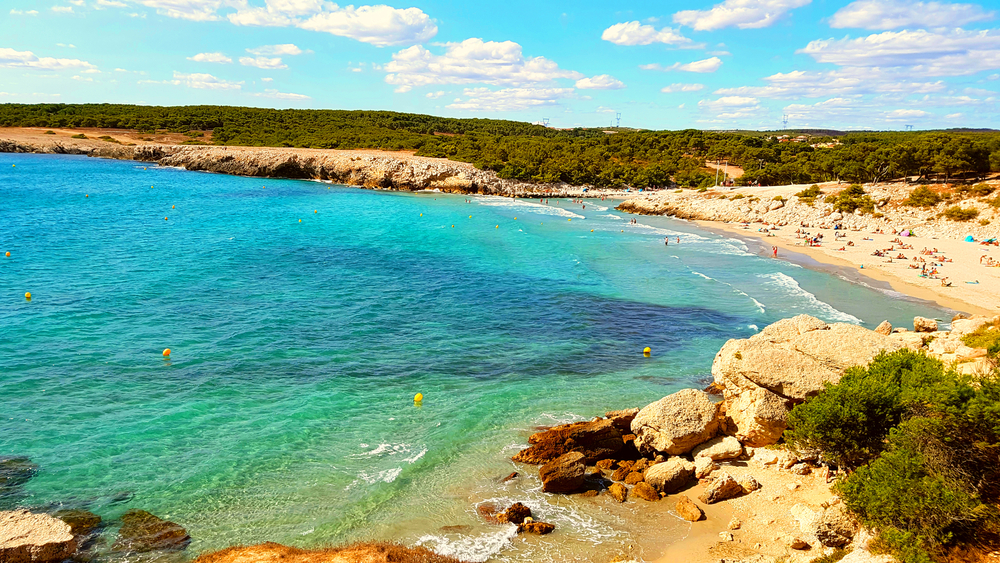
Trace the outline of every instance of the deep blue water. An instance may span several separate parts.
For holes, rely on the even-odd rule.
[[[128,508],[143,508],[186,525],[195,540],[188,553],[265,539],[306,546],[366,538],[393,538],[455,548],[428,538],[443,524],[474,524],[473,500],[495,494],[494,477],[510,470],[509,456],[534,425],[592,416],[610,409],[644,405],[678,389],[708,383],[712,358],[723,343],[786,316],[807,312],[831,321],[907,324],[914,315],[941,316],[941,311],[748,251],[744,244],[669,218],[641,218],[637,227],[605,201],[539,203],[533,200],[378,192],[312,182],[231,177],[82,157],[1,154],[0,159],[0,456],[30,455],[40,472],[8,505],[86,507],[111,522]],[[563,538],[600,538],[608,526],[564,516]],[[411,399],[419,391],[426,397],[418,409]],[[682,240],[664,247],[665,234]],[[504,558],[504,545],[487,547]]]

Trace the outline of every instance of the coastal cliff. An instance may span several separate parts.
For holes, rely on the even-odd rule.
[[[432,190],[455,193],[526,197],[560,197],[580,195],[584,187],[565,184],[536,184],[503,179],[490,171],[479,170],[470,164],[438,158],[418,157],[405,152],[324,150],[316,149],[148,144],[127,145],[90,139],[80,140],[59,139],[46,140],[22,140],[0,139],[0,152],[18,153],[73,154],[104,158],[141,161],[193,170],[254,177],[320,180],[372,189],[402,190],[407,191]]]

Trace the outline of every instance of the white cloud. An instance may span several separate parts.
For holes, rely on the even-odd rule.
[[[99,9],[107,7],[112,7],[123,8],[128,6],[123,2],[112,0],[97,0],[95,6]]]
[[[689,63],[676,63],[667,67],[657,64],[640,65],[640,69],[647,70],[672,71],[676,70],[697,73],[712,73],[722,66],[723,61],[717,57],[696,61]]]
[[[945,116],[946,119],[959,119],[963,117],[963,113],[954,113],[946,115]]]
[[[793,9],[807,5],[812,0],[726,0],[708,10],[686,10],[675,13],[673,17],[674,22],[701,31],[706,31],[735,26],[742,29],[767,27],[773,24],[782,16]]]
[[[246,49],[247,52],[254,55],[275,56],[294,56],[309,52],[302,49],[293,44],[280,44],[278,45],[266,45],[251,49]]]
[[[626,87],[624,83],[607,74],[603,74],[587,78],[583,78],[575,82],[575,86],[580,89],[609,90],[618,89],[622,89]]]
[[[923,110],[909,109],[897,109],[891,111],[885,112],[884,117],[887,120],[908,120],[925,118],[934,115]]]
[[[675,83],[661,89],[662,93],[691,92],[701,91],[705,85],[696,83],[691,84]]]
[[[154,9],[160,14],[168,17],[198,21],[214,21],[220,19],[216,12],[224,6],[231,4],[231,0],[131,0],[137,4]],[[130,14],[134,17],[145,17],[138,14]]]
[[[698,107],[719,119],[739,119],[751,117],[761,114],[764,110],[760,105],[758,99],[753,97],[733,96],[727,96],[712,100],[703,100],[698,103]]]
[[[197,62],[203,62],[227,64],[232,63],[232,59],[224,54],[219,52],[212,53],[200,53],[186,59]]]
[[[445,95],[446,92],[442,90],[443,91],[431,92],[427,93],[426,96],[429,99],[437,99],[444,95]]]
[[[85,1],[83,0],[67,0],[68,2],[69,3],[79,7],[81,7],[85,6]]]
[[[830,26],[834,28],[860,28],[874,30],[887,30],[905,27],[955,27],[978,21],[992,19],[995,13],[984,11],[980,6],[972,4],[955,4],[932,1],[928,2],[903,0],[858,0],[837,11],[830,20]]]
[[[283,64],[281,58],[277,57],[273,58],[263,57],[257,56],[259,57],[240,57],[239,60],[240,64],[244,66],[250,66],[265,69],[283,69],[287,68],[287,65]]]
[[[599,106],[599,107],[595,109],[595,113],[617,113],[617,110],[603,106]]]
[[[465,99],[458,98],[446,107],[453,109],[488,112],[515,111],[557,105],[560,99],[573,96],[573,88],[510,88],[498,90],[491,90],[487,88],[473,88],[464,90]]]
[[[644,25],[637,21],[628,22],[615,24],[604,30],[601,37],[604,40],[619,45],[649,45],[653,43],[660,43],[692,48],[696,47],[690,39],[681,35],[679,31],[668,27],[658,30],[650,25]]]
[[[265,78],[261,78],[261,81],[267,83],[269,83],[273,81],[273,78],[267,77],[263,77]]]
[[[1000,30],[975,31],[954,29],[941,31],[916,30],[912,31],[885,32],[855,39],[846,38],[813,41],[798,52],[811,55],[816,61],[851,67],[902,67],[922,76],[955,76],[971,74],[1000,67]]]
[[[32,15],[30,16],[38,15],[38,10],[30,10],[24,11],[16,9],[11,9],[10,12],[11,15]]]
[[[499,86],[517,87],[545,83],[562,78],[577,80],[584,78],[582,73],[560,69],[555,62],[543,57],[524,57],[520,45],[512,41],[498,42],[486,42],[477,38],[471,38],[459,43],[446,43],[444,54],[436,55],[419,45],[404,49],[392,55],[392,60],[382,67],[387,73],[385,81],[396,86],[396,92],[404,92],[416,87],[437,84],[466,84],[481,83]]]
[[[291,93],[284,93],[274,89],[266,89],[264,93],[255,93],[254,96],[276,99],[299,101],[309,100],[312,98],[306,95]]]
[[[59,47],[71,48],[75,48],[77,47],[73,44],[70,44],[58,43],[55,45]]]
[[[88,82],[94,82],[94,79],[89,77],[82,77],[77,75],[70,77],[74,80]]]
[[[174,84],[183,85],[190,88],[216,90],[240,90],[244,82],[234,82],[221,79],[209,74],[200,73],[186,74],[174,72],[174,80],[168,82]]]
[[[76,59],[66,59],[46,57],[37,57],[32,51],[17,51],[13,49],[5,48],[0,48],[0,68],[28,68],[46,70],[89,69],[94,69],[96,66],[88,62]]]
[[[792,104],[785,107],[782,112],[792,121],[800,125],[827,125],[831,121],[858,116],[859,109],[857,100],[839,97],[835,97],[813,104]]]
[[[58,13],[73,13],[74,11],[72,6],[52,6],[51,11]]]
[[[768,86],[748,86],[718,89],[714,93],[718,95],[740,95],[782,99],[793,99],[803,97],[812,98],[869,94],[874,93],[899,93],[910,94],[940,92],[946,89],[946,84],[941,81],[927,82],[915,81],[909,73],[894,71],[886,71],[879,68],[848,68],[839,70],[821,72],[795,71],[787,73],[779,73],[763,78]]]

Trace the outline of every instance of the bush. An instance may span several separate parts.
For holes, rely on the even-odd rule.
[[[49,135],[53,135],[57,134],[55,132],[51,130],[48,130],[44,132],[44,134]]]
[[[1000,341],[1000,321],[995,321],[986,324],[974,331],[963,336],[962,341],[965,345],[974,348],[988,348],[995,343]]]
[[[744,194],[740,193],[736,193],[738,194],[734,194],[731,199],[734,200],[742,199],[745,197]]]
[[[985,183],[982,183],[971,186],[962,186],[956,189],[957,192],[969,195],[975,197],[984,197],[993,193],[996,188]]]
[[[955,221],[968,221],[974,219],[979,216],[979,210],[972,208],[962,208],[958,206],[952,206],[945,210],[943,214],[946,218]]]
[[[902,203],[905,205],[919,207],[932,207],[941,202],[943,198],[938,194],[923,186],[921,186],[913,190],[908,198]]]
[[[823,193],[817,184],[813,184],[813,185],[795,194],[797,197],[805,199],[814,199],[819,196],[824,194]]]
[[[987,226],[991,223],[990,221],[986,219],[983,219],[979,221],[979,224],[982,226]]]
[[[828,196],[825,201],[834,205],[834,209],[842,213],[853,213],[859,209],[866,213],[872,213],[875,207],[874,202],[859,184],[853,184],[835,196]]]
[[[772,201],[779,201],[783,203],[785,203],[787,200],[783,196],[779,195],[772,197]]]
[[[87,139],[86,135],[82,133],[78,134],[76,134],[71,136],[71,138],[76,139]]]

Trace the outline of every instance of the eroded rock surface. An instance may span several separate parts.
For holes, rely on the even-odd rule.
[[[641,409],[632,422],[630,427],[636,436],[635,443],[640,452],[648,453],[659,452],[672,455],[684,454],[715,436],[720,426],[719,404],[713,402],[707,393],[692,389],[685,389],[665,397]]]
[[[50,515],[32,513],[26,510],[0,512],[0,563],[38,563],[62,561],[72,557],[77,549],[77,542],[68,524]]]
[[[123,524],[119,531],[119,537],[111,548],[116,551],[145,552],[160,550],[184,550],[192,540],[186,530],[181,526],[173,522],[162,519],[144,510],[133,509],[125,513],[121,519]]]
[[[621,432],[616,424],[617,419],[604,419],[560,425],[531,435],[528,440],[531,445],[514,456],[513,461],[532,464],[543,464],[570,452],[581,452],[589,465],[603,459],[615,457],[625,447]]]
[[[569,452],[545,464],[540,468],[539,473],[543,485],[542,491],[552,493],[570,493],[575,492],[583,487],[585,480],[585,455],[579,452]]]

